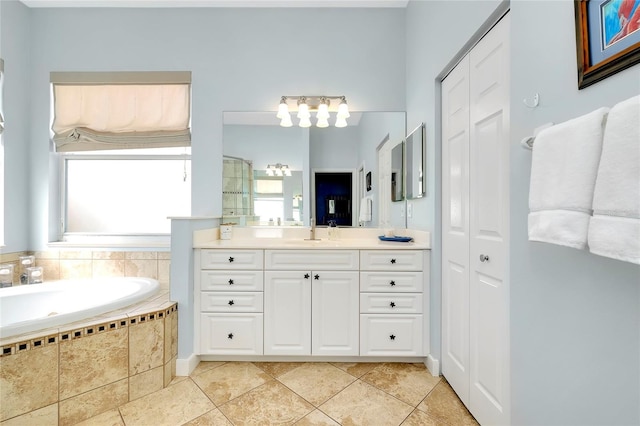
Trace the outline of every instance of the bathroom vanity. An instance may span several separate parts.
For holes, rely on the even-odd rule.
[[[201,241],[194,244],[195,281],[194,295],[195,317],[195,352],[204,360],[221,360],[240,357],[253,360],[316,360],[320,357],[338,360],[354,360],[365,357],[422,359],[429,354],[429,233],[413,231],[414,242],[404,243],[379,241],[377,237],[382,231],[374,229],[341,229],[341,240],[331,241],[322,234],[326,229],[318,228],[320,240],[314,241],[304,240],[303,234],[283,235],[279,238],[254,238],[243,235],[233,239]]]

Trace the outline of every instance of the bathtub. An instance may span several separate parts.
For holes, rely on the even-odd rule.
[[[0,340],[21,334],[34,332],[42,329],[54,327],[88,318],[137,303],[159,292],[159,283],[155,279],[132,277],[116,277],[108,278],[46,282],[41,284],[25,285],[0,289]]]

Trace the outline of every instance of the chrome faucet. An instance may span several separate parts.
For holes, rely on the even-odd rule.
[[[310,221],[310,238],[307,240],[316,240],[316,235],[315,237],[316,231],[315,222],[314,218],[311,218]]]

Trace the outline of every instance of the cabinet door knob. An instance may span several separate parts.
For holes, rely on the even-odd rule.
[[[234,261],[234,257],[229,257],[229,261],[230,263]]]
[[[310,276],[308,273],[304,275],[305,280],[306,279],[309,279],[310,277]]]
[[[479,257],[481,262],[484,262],[489,261],[489,257],[488,255],[480,254],[480,256]]]
[[[393,334],[392,333],[389,337],[391,341],[395,340],[396,336]]]
[[[229,279],[228,283],[230,284],[228,285],[233,285],[234,284],[234,280],[233,279]]]
[[[233,306],[234,305],[234,301],[233,300],[229,300],[228,304],[229,306]]]
[[[391,281],[390,282],[390,286],[392,286],[392,287],[396,285],[395,281],[393,280]]]
[[[233,333],[229,333],[227,337],[229,338],[227,339],[231,339],[229,340],[233,339],[234,336]]]
[[[391,301],[393,302],[390,302],[390,307],[393,308],[396,306],[395,302]]]
[[[319,280],[319,274],[315,274],[317,275],[314,275],[314,279],[317,280]]]
[[[390,261],[391,264],[395,264],[396,263],[396,259],[394,258],[393,257]]]

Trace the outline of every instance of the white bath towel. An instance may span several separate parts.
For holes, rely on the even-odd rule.
[[[372,199],[369,197],[362,197],[360,205],[359,222],[368,222],[372,221]]]
[[[593,203],[593,216],[590,220],[588,236],[589,249],[592,253],[634,263],[640,265],[640,95],[614,105],[609,114],[605,130],[601,157],[595,187]]]
[[[581,249],[586,249],[589,220],[592,210],[593,194],[602,145],[604,121],[609,108],[601,108],[590,113],[543,130],[536,137],[533,149],[529,201],[530,213],[528,219],[529,240],[556,244]]]

